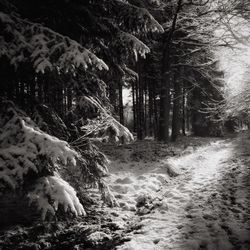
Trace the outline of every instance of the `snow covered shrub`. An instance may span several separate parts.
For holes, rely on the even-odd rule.
[[[108,204],[110,204],[110,198],[107,197],[109,193],[108,186],[103,182],[102,177],[106,176],[108,171],[107,167],[108,161],[105,155],[101,153],[97,146],[90,142],[89,138],[80,138],[70,143],[71,147],[75,149],[81,157],[77,157],[75,165],[71,164],[65,168],[60,168],[60,173],[64,179],[68,180],[77,190],[81,191],[81,188],[95,187],[99,188],[103,196],[103,200],[108,201]],[[52,135],[62,138],[69,133],[68,129],[65,124],[59,116],[50,108],[44,105],[38,105],[35,110],[35,120],[41,129]]]
[[[65,211],[70,211],[76,215],[81,215],[85,213],[83,208],[79,201],[73,188],[59,176],[58,172],[59,166],[76,165],[76,160],[82,158],[75,150],[71,148],[67,142],[60,140],[40,130],[30,118],[23,112],[15,107],[14,103],[7,101],[2,101],[0,108],[0,188],[0,200],[2,195],[7,192],[23,189],[24,192],[29,192],[28,196],[31,202],[36,202],[38,209],[42,211],[43,219],[49,211],[54,215],[59,205],[63,206]]]
[[[31,205],[35,205],[41,213],[43,219],[45,219],[47,214],[55,215],[59,206],[66,212],[70,212],[76,215],[85,215],[85,212],[76,194],[76,189],[82,195],[82,190],[91,187],[96,187],[100,190],[103,201],[107,204],[111,206],[117,205],[114,197],[110,191],[107,184],[102,179],[108,172],[107,167],[108,161],[105,155],[100,152],[96,146],[91,143],[88,139],[83,140],[79,140],[70,146],[68,143],[48,134],[40,129],[24,112],[19,109],[10,101],[2,101],[0,109],[0,190],[0,199],[8,192],[15,192],[21,190],[26,193]],[[60,131],[60,125],[66,126],[56,114],[45,108],[45,116],[47,123],[44,120],[44,112],[39,112],[36,108],[36,117],[39,124],[49,132],[54,134],[56,130]]]

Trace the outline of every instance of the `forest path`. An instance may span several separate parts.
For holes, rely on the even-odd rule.
[[[250,249],[250,208],[249,204],[250,184],[250,141],[243,136],[235,139],[219,140],[208,145],[199,147],[194,151],[182,156],[172,157],[148,166],[146,162],[139,162],[137,166],[129,167],[125,161],[123,168],[119,170],[117,161],[113,170],[118,170],[112,174],[111,187],[123,208],[121,214],[129,216],[129,212],[136,210],[137,217],[132,229],[128,236],[131,240],[115,249],[140,250],[168,249],[181,250],[197,250],[201,249],[214,250],[240,249],[245,250]],[[169,166],[181,173],[176,177],[169,178],[166,170]],[[141,168],[143,164],[147,167]]]

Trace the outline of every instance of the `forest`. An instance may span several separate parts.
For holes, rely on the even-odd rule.
[[[250,152],[250,114],[250,2],[245,0],[39,0],[0,0],[0,249],[42,249],[161,250],[246,250],[250,248]]]

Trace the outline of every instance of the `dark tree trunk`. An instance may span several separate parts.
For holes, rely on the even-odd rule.
[[[141,73],[141,61],[139,60],[137,65],[138,71],[138,93],[137,113],[138,118],[137,129],[137,136],[139,140],[141,140],[143,139],[145,135],[144,130],[144,85]]]
[[[135,97],[136,103],[135,101],[136,105],[136,129],[137,137],[140,130],[140,121],[139,106],[139,79],[137,79],[135,87],[136,87],[135,89],[135,93],[136,99]]]
[[[158,139],[163,141],[168,142],[169,138],[169,128],[170,108],[170,86],[169,77],[163,77],[161,90],[160,91],[160,108],[159,127],[159,132]]]
[[[183,82],[182,91],[182,133],[185,137],[186,133],[186,98],[185,89],[185,85]]]
[[[124,124],[124,115],[123,100],[123,81],[121,78],[119,81],[119,112],[120,122],[123,126]]]
[[[153,116],[154,122],[153,120],[154,128],[154,132],[155,138],[158,138],[159,124],[159,118],[158,120],[159,115],[157,101],[155,91],[155,86],[153,86],[153,94],[152,92],[153,98],[153,110],[154,118]]]
[[[25,97],[24,94],[25,90],[25,86],[23,81],[21,81],[20,86],[19,98],[21,107],[24,108],[25,104],[25,99],[24,101]]]
[[[117,87],[114,81],[110,81],[110,82],[108,90],[109,100],[111,104],[114,108],[115,112],[118,112],[117,107],[118,107],[117,102]],[[112,77],[115,78],[115,76]]]
[[[136,83],[132,82],[132,102],[133,108],[132,106],[133,114],[133,129],[135,133],[137,128],[136,125],[137,120],[136,107],[136,97],[135,88],[135,84]]]
[[[177,8],[174,16],[170,30],[163,35],[163,55],[162,60],[161,75],[161,79],[160,102],[160,111],[159,126],[159,130],[158,139],[162,141],[168,142],[169,140],[169,132],[170,104],[170,68],[171,64],[170,59],[171,61],[170,53],[173,36],[173,34],[175,30],[177,18],[178,14],[181,9],[182,5],[182,0],[179,0],[177,4]]]
[[[71,110],[72,106],[72,91],[71,87],[68,87],[67,90],[67,109],[70,110]]]
[[[147,120],[148,116],[148,100],[147,96],[148,94],[148,90],[147,86],[146,79],[144,79],[145,83],[143,84],[145,85],[144,90],[144,118],[143,116],[144,124],[144,137],[148,135],[149,128],[148,119]]]
[[[148,86],[148,122],[149,132],[149,136],[152,136],[154,131],[153,130],[154,123],[153,120],[153,109],[154,111],[153,102],[153,98],[152,87],[150,83]]]
[[[180,134],[180,130],[181,118],[180,120],[181,114],[181,102],[182,98],[181,83],[175,76],[173,81],[174,87],[174,94],[173,105],[173,109],[172,128],[171,140],[175,142],[177,138]]]

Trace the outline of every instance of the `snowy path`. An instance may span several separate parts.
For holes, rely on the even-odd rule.
[[[149,167],[141,168],[141,164],[128,168],[124,162],[124,169],[116,171],[112,176],[112,188],[123,207],[123,213],[129,216],[142,199],[149,196],[153,202],[148,208],[154,204],[153,209],[137,217],[138,221],[135,228],[130,234],[131,240],[116,249],[129,250],[152,250],[156,249],[193,250],[199,249],[216,250],[238,249],[245,250],[250,249],[250,213],[249,209],[250,175],[250,155],[247,151],[250,145],[249,141],[243,144],[240,138],[236,140],[226,140],[214,142],[207,146],[199,148],[192,153],[179,157],[173,157],[168,160],[163,160]],[[166,163],[180,170],[181,174],[173,178],[169,178],[166,172]]]

